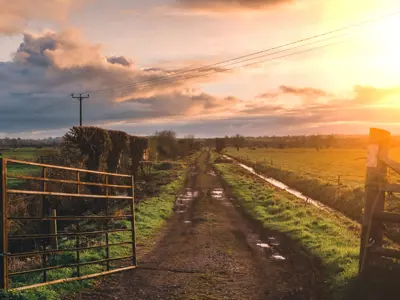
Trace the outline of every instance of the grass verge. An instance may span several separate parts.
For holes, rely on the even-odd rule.
[[[319,258],[322,264],[328,287],[333,299],[345,299],[352,289],[352,284],[357,274],[359,246],[359,224],[343,216],[325,211],[308,204],[285,192],[279,191],[265,182],[250,174],[235,164],[215,164],[216,168],[243,206],[254,218],[263,223],[266,228],[284,233],[293,240],[299,243],[312,255]]]
[[[364,204],[363,205],[364,193],[363,188],[351,188],[345,186],[339,189],[337,185],[331,184],[318,179],[300,175],[294,172],[277,168],[261,163],[255,163],[254,161],[245,159],[235,155],[231,156],[240,162],[249,166],[252,166],[255,171],[275,179],[282,182],[290,187],[295,189],[307,196],[321,202],[328,206],[341,212],[350,218],[359,221],[361,217]]]

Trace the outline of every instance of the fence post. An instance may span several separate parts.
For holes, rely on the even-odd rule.
[[[58,250],[58,240],[57,221],[56,216],[57,218],[57,213],[56,209],[50,209],[50,217],[55,218],[50,221],[50,232],[53,236],[53,238],[51,240],[51,245],[52,249],[54,249]]]
[[[109,241],[109,221],[108,217],[109,215],[108,208],[109,204],[109,200],[110,199],[106,198],[106,203],[105,214],[107,218],[106,218],[105,222],[105,226],[106,248],[106,260],[107,258],[106,266],[108,272],[110,269],[110,260]],[[106,196],[109,196],[109,186],[108,188],[109,182],[109,175],[106,175]]]
[[[132,174],[131,179],[131,193],[132,198],[130,206],[131,210],[131,215],[132,215],[131,219],[132,241],[132,246],[133,264],[135,266],[137,266],[136,247],[136,235],[135,216],[135,206],[134,187],[134,177]]]
[[[359,273],[364,272],[366,267],[370,264],[371,260],[368,254],[368,245],[370,240],[374,242],[374,246],[382,247],[383,239],[383,227],[382,222],[374,221],[372,217],[376,213],[384,211],[385,192],[379,190],[379,184],[387,181],[387,166],[378,158],[387,156],[391,137],[390,132],[381,129],[371,128],[370,130],[369,137],[365,187],[365,202],[361,238],[359,268]]]
[[[58,251],[58,245],[57,226],[57,222],[56,218],[57,216],[56,209],[53,209],[49,207],[49,201],[46,195],[42,196],[42,211],[44,212],[44,216],[48,216],[52,218],[54,218],[50,220],[49,229],[50,233],[52,236],[50,239],[50,244],[52,249],[57,249]],[[42,178],[47,180],[48,176],[48,171],[46,167],[42,167]],[[42,191],[47,193],[48,189],[48,185],[46,181],[42,181]],[[47,228],[46,231],[48,230]]]
[[[1,217],[1,228],[0,249],[0,255],[1,253],[0,262],[0,289],[7,290],[8,286],[8,265],[7,267],[8,262],[6,254],[8,251],[8,239],[7,216],[7,194],[6,190],[7,186],[7,168],[5,159],[0,158],[0,199],[1,203],[0,207],[1,211],[0,213]]]

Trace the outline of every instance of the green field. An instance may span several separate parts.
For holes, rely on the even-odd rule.
[[[9,149],[2,152],[4,158],[6,158],[24,161],[31,161],[36,162],[39,157],[43,155],[44,156],[48,155],[56,150],[56,148],[17,148],[13,149]],[[39,167],[10,163],[8,166],[7,174],[12,175],[20,176],[24,175],[27,176],[38,175],[40,171]],[[24,181],[16,179],[10,178],[8,181],[9,187],[14,187]]]
[[[364,185],[366,169],[365,163],[367,153],[366,149],[322,149],[318,151],[314,149],[295,148],[289,149],[249,148],[242,148],[238,151],[234,148],[228,148],[223,152],[243,163],[251,166],[258,172],[282,182],[294,189],[313,199],[321,202],[341,212],[354,220],[361,221],[364,204]],[[391,200],[387,202],[386,211],[400,212],[400,199],[393,196]],[[388,174],[389,182],[395,183],[400,181],[399,175],[389,170]],[[400,160],[400,148],[392,148],[389,155],[396,160]],[[400,236],[396,229],[388,229],[390,237],[400,241]]]
[[[31,161],[32,160],[36,160],[40,155],[46,151],[46,148],[39,149],[35,148],[16,148],[14,149],[10,149],[3,151],[1,151],[3,155],[3,157],[8,158],[19,160],[27,160]],[[47,149],[52,149],[50,148],[49,148]]]
[[[227,148],[226,153],[234,157],[246,160],[250,162],[287,171],[292,172],[305,178],[316,179],[324,183],[328,183],[334,185],[338,185],[339,175],[341,186],[349,187],[351,188],[364,187],[366,167],[365,165],[367,152],[366,149],[322,149],[318,151],[314,149],[299,148],[283,149],[257,148],[243,148],[238,151],[234,148]],[[400,147],[390,149],[390,156],[400,162]],[[390,170],[388,178],[397,181],[396,174]]]

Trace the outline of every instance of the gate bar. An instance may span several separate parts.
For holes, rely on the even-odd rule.
[[[35,221],[35,220],[39,221],[46,220],[46,221],[51,220],[58,220],[62,221],[65,220],[69,221],[78,220],[102,219],[119,219],[117,220],[125,219],[129,219],[133,216],[131,215],[123,215],[119,216],[76,216],[78,217],[72,216],[66,216],[46,217],[43,218],[39,217],[10,217],[6,219],[11,220],[28,220]]]
[[[127,189],[132,187],[128,185],[123,185],[107,184],[90,182],[82,181],[67,180],[61,179],[45,178],[39,177],[25,176],[9,175],[8,177],[10,178],[28,180],[32,180],[48,182],[59,183],[63,183],[81,185],[99,186],[106,187],[122,188]]]
[[[36,163],[32,162],[23,161],[11,159],[2,159],[7,163],[12,163],[29,165],[33,166],[44,167],[55,169],[59,169],[69,171],[77,171],[85,173],[89,173],[103,175],[108,175],[118,177],[123,177],[127,178],[132,176],[131,175],[125,174],[121,174],[104,172],[91,170],[82,169],[53,165]]]
[[[7,191],[9,192],[7,193],[17,194],[38,195],[61,196],[59,197],[71,197],[88,198],[92,198],[107,199],[105,198],[114,199],[124,199],[129,200],[133,197],[127,196],[109,196],[103,195],[83,194],[66,193],[54,192],[44,192],[38,191],[18,190],[11,189]]]
[[[14,257],[22,257],[39,255],[44,254],[58,253],[69,252],[73,252],[79,250],[99,249],[107,247],[107,245],[97,245],[95,246],[91,246],[76,248],[72,248],[53,250],[38,251],[28,252],[14,253],[8,254],[5,256]],[[132,244],[132,242],[119,242],[121,243],[108,244],[109,247],[113,246],[124,245]]]
[[[41,234],[21,235],[13,235],[9,236],[9,240],[26,239],[34,239],[51,237],[58,236],[75,236],[80,235],[78,236],[87,235],[101,235],[106,233],[103,231],[93,231],[91,232],[76,232],[72,233],[64,232],[59,232],[56,234]],[[127,232],[131,232],[131,229],[116,229],[112,230],[109,230],[109,233]]]
[[[14,272],[13,273],[9,273],[8,276],[14,276],[44,271],[45,270],[52,270],[64,268],[69,268],[76,267],[93,264],[100,264],[104,263],[108,261],[114,261],[127,259],[131,259],[133,257],[131,256],[126,256],[124,257],[112,258],[85,262],[70,264],[63,265],[51,266],[46,268],[42,268],[30,270]]]
[[[56,280],[43,283],[35,284],[27,286],[16,288],[10,289],[10,291],[21,291],[29,289],[36,288],[44,286],[62,283],[72,282],[73,281],[90,279],[115,273],[123,272],[124,271],[131,270],[136,268],[136,266],[128,266],[130,267],[126,267],[114,270],[102,272],[100,273],[92,274],[79,277],[74,277],[63,279]]]

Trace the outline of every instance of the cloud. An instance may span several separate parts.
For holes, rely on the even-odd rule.
[[[343,98],[314,87],[298,87],[288,84],[278,86],[276,90],[266,92],[253,99],[237,99],[234,95],[223,97],[204,92],[197,83],[215,81],[216,77],[192,78],[185,76],[179,81],[165,80],[164,76],[177,74],[174,67],[167,69],[160,67],[139,69],[132,59],[118,56],[108,57],[103,54],[103,46],[86,41],[77,30],[71,30],[57,33],[47,31],[40,34],[25,33],[23,41],[15,52],[10,62],[0,62],[0,131],[15,134],[23,132],[43,132],[69,127],[78,123],[79,119],[78,102],[69,96],[72,93],[92,91],[89,99],[84,100],[84,124],[97,125],[122,129],[127,128],[131,132],[144,133],[151,129],[176,128],[182,132],[198,134],[204,131],[209,135],[240,133],[253,135],[307,133],[320,127],[335,133],[335,128],[345,128],[344,124],[357,124],[358,128],[366,129],[376,123],[389,124],[398,124],[399,105],[390,105],[390,98],[400,92],[400,87],[379,88],[368,86],[355,86],[348,97]],[[308,99],[290,106],[284,105],[293,95]],[[140,82],[151,80],[158,83],[144,87]],[[106,89],[109,87],[119,87],[115,89]],[[135,87],[132,82],[139,83]]]
[[[92,124],[136,120],[150,120],[156,118],[187,116],[204,116],[214,113],[221,113],[234,108],[236,99],[232,97],[214,97],[195,88],[197,83],[215,80],[213,76],[194,78],[189,73],[174,80],[165,80],[165,75],[176,75],[175,71],[158,68],[141,70],[128,57],[108,57],[104,55],[102,46],[90,43],[83,38],[79,31],[70,30],[62,32],[45,32],[38,34],[25,33],[23,41],[13,55],[12,61],[0,63],[0,97],[1,101],[0,120],[0,127],[9,132],[30,131],[67,127],[75,124],[78,116],[77,103],[68,95],[79,92],[92,91],[90,99],[84,100],[84,122]],[[151,81],[151,84],[143,84],[144,81]],[[199,71],[196,75],[203,74]]]
[[[117,57],[115,56],[111,56],[113,57],[108,57],[107,60],[110,63],[115,64],[119,64],[123,66],[131,66],[132,64],[133,63],[126,58],[122,56]]]
[[[82,5],[82,4],[88,0],[11,0],[0,0],[0,34],[15,34],[21,32],[26,26],[29,21],[42,21],[44,20],[49,21],[65,21],[70,12]]]
[[[222,12],[226,12],[250,10],[255,11],[260,10],[264,10],[284,4],[294,2],[294,0],[178,0],[178,5],[182,8],[186,9],[203,11]]]
[[[300,96],[315,97],[321,97],[328,96],[329,94],[323,90],[309,87],[305,87],[300,88],[291,86],[281,85],[280,87],[280,91],[284,94],[292,94]]]
[[[263,99],[273,99],[277,97],[278,95],[279,97],[279,92],[266,92],[268,93],[263,93],[256,96],[256,98]]]

